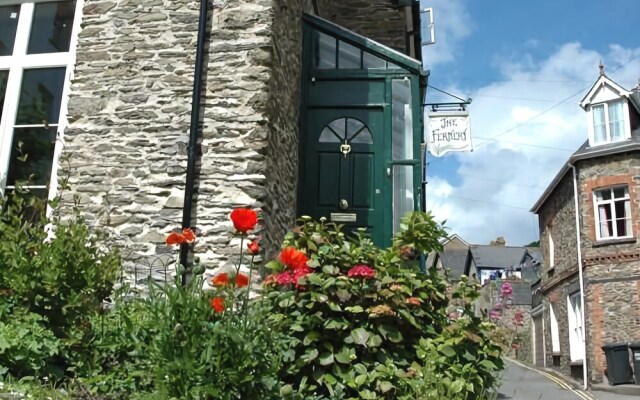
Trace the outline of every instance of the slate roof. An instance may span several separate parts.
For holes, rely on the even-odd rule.
[[[523,247],[502,246],[480,245],[472,245],[470,248],[474,262],[477,268],[503,268],[518,265],[523,261],[527,250]]]
[[[459,280],[461,275],[465,274],[465,268],[467,260],[468,254],[468,249],[452,249],[446,250],[437,253],[444,268],[450,268],[450,277],[455,280]]]

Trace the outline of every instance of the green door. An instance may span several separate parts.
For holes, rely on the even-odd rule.
[[[345,225],[345,231],[349,232],[356,228],[365,227],[372,233],[374,241],[380,245],[388,243],[388,230],[382,228],[385,224],[384,204],[388,202],[382,197],[390,191],[385,190],[386,179],[384,175],[385,164],[384,143],[384,114],[382,108],[366,107],[309,109],[307,114],[305,157],[301,194],[303,198],[301,204],[302,214],[316,218],[325,217],[330,221]]]

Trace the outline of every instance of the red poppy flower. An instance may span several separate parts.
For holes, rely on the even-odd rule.
[[[256,255],[258,254],[260,250],[259,245],[257,241],[252,241],[247,244],[249,254]]]
[[[256,225],[258,221],[257,214],[254,210],[246,208],[237,208],[232,211],[230,217],[236,230],[241,233],[245,234],[249,231],[254,230]]]
[[[226,273],[222,273],[217,275],[211,280],[211,284],[214,286],[224,286],[228,284],[229,283],[228,274]]]
[[[221,297],[213,297],[210,302],[211,306],[214,310],[217,313],[221,313],[225,310],[224,303],[224,299]]]
[[[292,246],[289,246],[281,251],[280,256],[280,261],[285,265],[295,270],[296,269],[307,267],[308,258],[304,253],[296,249]]]
[[[249,279],[247,275],[240,273],[236,275],[236,284],[238,288],[241,288],[247,286],[249,282]]]
[[[189,228],[184,228],[181,233],[179,232],[173,232],[167,237],[166,242],[167,245],[173,245],[177,244],[180,245],[186,243],[193,243],[196,238],[195,233]]]
[[[355,278],[362,278],[369,279],[374,278],[376,274],[374,269],[373,269],[367,265],[356,265],[350,269],[347,273],[348,277]]]

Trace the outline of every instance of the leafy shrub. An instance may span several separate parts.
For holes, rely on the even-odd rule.
[[[222,273],[213,278],[218,288],[213,291],[202,291],[203,279],[197,276],[184,287],[178,283],[165,285],[151,284],[148,298],[116,303],[114,310],[93,323],[95,330],[91,346],[95,351],[91,360],[81,366],[79,373],[84,388],[107,399],[154,398],[198,399],[280,399],[277,373],[282,367],[284,341],[276,326],[270,325],[264,308],[258,303],[248,303],[248,276],[239,273],[239,267],[234,274]],[[196,239],[192,232],[186,230],[181,233],[171,233],[167,243],[180,244]],[[238,231],[244,240],[246,231]]]
[[[90,232],[84,220],[76,213],[63,222],[57,217],[47,218],[45,212],[48,203],[22,190],[18,189],[0,201],[0,272],[0,307],[4,308],[10,321],[16,319],[10,316],[26,312],[42,316],[37,322],[50,331],[58,338],[63,340],[63,352],[68,352],[66,360],[72,358],[71,353],[83,353],[82,342],[89,329],[89,317],[100,310],[104,299],[111,293],[114,282],[120,269],[118,252],[103,249],[98,242],[98,238]],[[65,360],[59,359],[61,371],[66,367]],[[19,370],[9,370],[10,373],[21,374]]]
[[[40,315],[31,313],[24,314],[19,313],[12,316],[8,322],[4,319],[0,320],[0,376],[10,372],[17,378],[29,376],[61,375],[62,371],[59,371],[56,365],[56,358],[60,352],[60,343],[53,333],[45,327],[45,322]]]
[[[336,225],[304,219],[285,240],[285,247],[279,260],[269,265],[276,273],[265,280],[269,289],[265,300],[270,304],[272,321],[285,325],[290,334],[289,348],[286,353],[287,368],[282,371],[283,393],[305,399],[315,395],[329,398],[359,398],[366,399],[399,398],[403,381],[413,376],[412,364],[418,360],[415,347],[422,339],[438,336],[446,319],[444,311],[447,304],[445,281],[434,270],[426,274],[420,273],[409,255],[415,254],[411,249],[430,250],[439,245],[432,235],[445,232],[426,214],[416,213],[408,216],[404,221],[416,231],[395,239],[393,250],[379,250],[362,232],[353,240],[347,240]],[[304,273],[291,260],[292,248],[309,258],[309,270]],[[415,241],[411,243],[404,242],[402,237],[408,237]]]
[[[436,400],[445,398],[453,400],[482,399],[490,398],[492,392],[498,385],[498,374],[504,367],[502,359],[502,347],[492,339],[495,325],[475,316],[472,305],[478,296],[477,286],[471,285],[464,275],[452,292],[452,298],[459,300],[462,306],[462,314],[454,318],[438,337],[419,340],[418,355],[421,360],[418,371],[421,378],[410,382],[417,399]]]

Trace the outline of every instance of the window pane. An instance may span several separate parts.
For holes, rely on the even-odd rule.
[[[613,226],[611,222],[611,208],[610,204],[607,204],[598,206],[598,214],[600,234],[600,238],[607,238],[613,235]]]
[[[399,232],[401,219],[406,213],[414,210],[414,199],[413,176],[414,167],[407,165],[393,165],[393,203],[392,207],[393,211],[393,225],[394,233]]]
[[[623,105],[621,102],[617,102],[608,105],[609,128],[611,135],[612,141],[615,141],[624,139],[624,128]]]
[[[329,123],[328,127],[335,132],[335,133],[341,140],[345,140],[346,138],[346,120],[345,118],[341,118],[333,121]]]
[[[73,24],[75,9],[75,1],[58,2],[36,3],[34,13],[31,33],[29,39],[28,50],[28,54],[50,53],[57,52],[68,52]]]
[[[609,189],[605,190],[603,190],[597,193],[602,196],[602,200],[610,200],[611,198],[611,190]]]
[[[604,142],[607,140],[604,107],[603,105],[597,105],[593,107],[593,112],[594,134],[594,142],[597,143]]]
[[[392,156],[394,160],[414,159],[413,148],[413,118],[411,104],[411,84],[409,80],[400,79],[392,80]]]
[[[363,54],[363,68],[366,69],[385,69],[386,67],[386,61],[372,54],[365,52]]]
[[[16,189],[10,189],[8,188],[5,190],[6,206],[16,205],[17,196],[23,201],[18,210],[22,213],[23,222],[36,222],[45,215],[47,203],[47,189],[37,188],[19,189],[20,193],[16,195]]]
[[[369,144],[373,144],[373,141],[372,136],[368,128],[365,127],[358,131],[356,135],[351,137],[350,140],[351,143]]]
[[[322,33],[318,33],[318,46],[317,63],[317,67],[321,69],[336,69],[336,39],[328,35]]]
[[[617,187],[619,188],[614,188],[613,191],[614,198],[625,198],[627,194],[627,187]]]
[[[25,70],[24,72],[16,125],[27,124],[44,124],[44,121],[51,124],[58,124],[60,106],[66,68],[61,68],[53,68]]]
[[[12,186],[21,181],[27,181],[27,185],[48,185],[51,173],[57,128],[52,127],[47,129],[43,128],[15,128],[12,145],[9,166],[7,185]]]
[[[0,113],[2,113],[2,110],[4,106],[5,94],[6,90],[9,71],[3,70],[5,71],[0,71]],[[0,123],[2,122],[0,119]]]
[[[17,26],[20,8],[20,5],[13,5],[11,6],[0,7],[0,56],[5,56],[12,55],[16,33]]]
[[[361,69],[361,53],[360,49],[344,42],[340,41],[339,43],[338,56],[338,69]]]
[[[617,236],[627,236],[626,221],[627,217],[630,217],[627,213],[627,208],[626,204],[629,201],[617,201],[614,203],[615,211],[616,224],[617,232]]]

